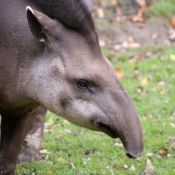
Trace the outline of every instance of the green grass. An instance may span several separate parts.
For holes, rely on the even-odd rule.
[[[145,11],[145,15],[148,17],[153,16],[162,16],[167,17],[169,18],[173,16],[171,15],[175,15],[175,0],[154,0],[152,5]]]
[[[175,55],[175,48],[171,46],[151,46],[138,50],[127,50],[125,53],[121,52],[113,53],[105,48],[106,55],[110,55],[112,64],[122,70],[124,75],[121,79],[123,85],[133,100],[140,118],[142,126],[144,138],[144,147],[145,149],[141,157],[137,158],[136,160],[128,159],[125,155],[124,148],[121,146],[116,146],[116,143],[121,143],[119,139],[114,140],[102,133],[92,131],[78,127],[48,112],[46,121],[52,120],[55,123],[50,127],[54,132],[50,133],[46,132],[43,137],[42,144],[42,149],[46,149],[48,153],[42,155],[42,160],[38,162],[28,163],[24,163],[17,165],[16,174],[25,175],[29,175],[33,174],[38,175],[52,174],[57,175],[110,175],[114,174],[123,175],[137,175],[141,172],[147,158],[147,153],[153,153],[153,155],[150,159],[156,171],[157,175],[171,175],[175,174],[175,151],[172,147],[172,141],[170,141],[170,137],[175,138],[175,127],[172,125],[175,124],[175,116],[172,120],[170,117],[171,112],[175,111],[175,61],[170,59],[170,55]],[[161,155],[159,153],[160,148],[166,148],[170,157]],[[122,167],[126,164],[129,168],[134,164],[135,170],[125,169]],[[146,56],[149,51],[153,54],[148,59]],[[138,60],[131,59],[136,55],[140,55]],[[146,83],[143,83],[143,79],[147,79]]]

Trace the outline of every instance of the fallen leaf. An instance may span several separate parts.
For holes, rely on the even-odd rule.
[[[143,11],[141,10],[143,9],[139,10],[139,12],[130,19],[134,22],[144,22],[143,15]]]
[[[112,5],[116,5],[117,3],[117,1],[115,0],[110,0],[111,4]]]
[[[122,166],[118,167],[115,167],[114,170],[119,171],[124,169],[124,167],[120,167]]]
[[[161,138],[160,137],[156,137],[155,140],[157,141],[161,141]]]
[[[63,122],[64,124],[68,124],[70,122],[68,120],[64,119]]]
[[[59,162],[63,163],[67,163],[67,161],[61,157],[60,157],[56,160]]]
[[[133,37],[131,35],[128,39],[128,43],[131,44],[135,42]]]
[[[106,46],[106,42],[103,40],[99,40],[99,45],[102,47]]]
[[[142,86],[143,85],[147,85],[148,83],[148,78],[143,78],[141,81]]]
[[[123,144],[121,143],[116,142],[115,144],[114,142],[114,146],[123,147]]]
[[[146,6],[146,1],[144,0],[136,0],[139,6],[144,7]]]
[[[159,154],[163,156],[166,156],[168,154],[168,150],[166,148],[162,148],[159,150]]]
[[[44,171],[48,174],[51,174],[52,173],[52,169],[50,168],[48,168]]]
[[[147,153],[146,156],[149,157],[153,157],[153,153]]]
[[[158,84],[160,86],[165,86],[165,82],[163,81],[159,81]]]
[[[150,89],[154,92],[157,92],[157,87],[153,87]]]
[[[97,11],[98,17],[100,18],[104,18],[104,12],[102,8],[98,8]]]
[[[44,149],[39,151],[41,152],[39,153],[44,154],[51,154],[50,151],[49,153],[47,149]]]
[[[134,171],[135,171],[135,168],[133,163],[130,168],[127,170]]]
[[[148,118],[152,118],[154,117],[150,114],[143,114],[142,118],[144,119]]]
[[[171,19],[171,26],[174,27],[175,27],[175,17],[174,15]]]
[[[147,51],[145,54],[146,59],[147,58],[149,58],[154,57],[152,56],[156,53],[153,51]]]
[[[137,68],[135,68],[133,72],[133,77],[134,77],[138,78],[141,74],[140,70]]]
[[[98,169],[100,172],[103,168],[102,167],[98,167]]]
[[[156,33],[155,32],[152,36],[153,41],[154,40],[158,38],[160,36]]]
[[[44,129],[50,129],[52,124],[45,122],[44,125]]]
[[[35,157],[32,156],[30,160],[30,162],[34,162],[35,161]]]
[[[148,159],[147,158],[146,163],[143,169],[142,170],[141,174],[139,175],[155,175],[155,171],[153,165],[151,163],[150,159]]]
[[[49,118],[48,123],[50,123],[52,126],[54,123],[52,119],[50,119]]]
[[[135,49],[140,48],[142,46],[140,44],[135,42],[136,43],[130,43],[128,47],[128,48]]]
[[[171,60],[174,61],[175,61],[175,55],[171,54],[170,57]]]
[[[142,87],[144,86],[138,86],[137,91],[139,94],[145,94],[146,90],[146,89]]]
[[[123,71],[119,68],[117,67],[116,66],[115,71],[116,73],[119,78],[122,78],[124,75]]]

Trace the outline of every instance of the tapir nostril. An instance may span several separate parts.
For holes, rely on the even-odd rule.
[[[130,153],[126,153],[126,156],[129,158],[135,158],[138,157],[130,154]]]

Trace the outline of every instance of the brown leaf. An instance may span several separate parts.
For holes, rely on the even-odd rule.
[[[35,157],[32,156],[30,160],[30,162],[34,162],[35,161]]]
[[[134,22],[144,22],[143,15],[143,11],[142,10],[138,10],[140,11],[130,19]]]
[[[175,27],[175,17],[174,15],[171,19],[171,26],[174,27]]]
[[[123,71],[119,68],[117,67],[116,66],[115,71],[116,73],[119,78],[122,78],[124,75]]]
[[[115,171],[119,171],[124,169],[124,167],[120,167],[122,166],[118,167],[115,167],[114,169]]]
[[[168,154],[168,150],[167,149],[163,147],[163,148],[160,149],[159,152],[160,155],[165,156]]]
[[[152,118],[154,117],[150,114],[143,114],[142,118],[144,119],[148,118]]]

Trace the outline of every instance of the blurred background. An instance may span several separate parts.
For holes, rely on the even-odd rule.
[[[175,0],[107,0],[99,1],[101,0],[96,0],[94,9],[93,14],[96,24],[100,39],[101,46],[107,46],[108,48],[112,48],[117,51],[123,48],[136,48],[150,44],[164,44],[168,45],[170,44],[174,44],[175,38],[175,15],[174,17],[175,11]]]

